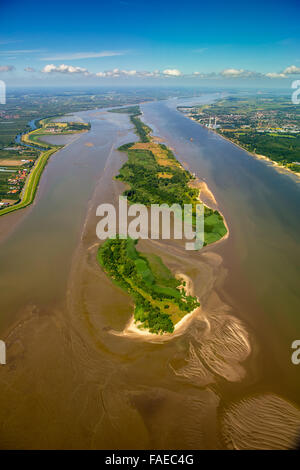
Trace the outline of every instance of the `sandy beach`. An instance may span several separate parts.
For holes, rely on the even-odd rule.
[[[227,231],[225,235],[220,239],[212,244],[215,245],[227,239],[229,236],[230,231],[224,215],[220,210],[217,202],[213,194],[209,188],[206,182],[197,179],[190,183],[190,186],[194,188],[198,188],[199,190],[198,200],[210,209],[214,210],[218,210],[218,211],[221,215],[223,217],[223,221]],[[204,196],[205,202],[203,199],[203,194]]]
[[[117,336],[122,336],[150,341],[160,342],[168,341],[182,334],[186,329],[194,318],[199,316],[201,311],[201,307],[198,307],[191,312],[185,315],[180,321],[175,324],[173,333],[166,333],[159,335],[151,332],[146,328],[141,328],[141,323],[135,321],[133,314],[122,332],[111,331],[111,333]],[[182,273],[176,273],[175,276],[177,279],[181,279],[187,284],[179,286],[179,288],[184,288],[187,295],[193,295],[194,289],[193,283],[190,277]],[[198,303],[199,300],[197,296]]]

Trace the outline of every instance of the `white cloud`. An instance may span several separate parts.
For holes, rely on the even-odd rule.
[[[106,78],[133,77],[143,78],[148,77],[156,77],[161,75],[159,71],[150,72],[148,71],[125,70],[121,70],[117,68],[115,68],[115,69],[107,71],[101,72],[94,74],[98,77],[102,78]]]
[[[215,79],[246,78],[257,78],[261,77],[261,73],[242,69],[227,68],[229,69],[225,69],[220,72],[209,72],[207,73],[196,71],[191,75],[189,76],[191,77],[203,79]]]
[[[206,79],[209,78],[216,78],[217,76],[218,75],[214,72],[206,73],[196,71],[194,72],[193,72],[192,76],[194,77]]]
[[[137,75],[137,71],[135,70],[128,70],[130,71],[123,70],[122,73],[128,76],[133,76]]]
[[[139,73],[144,77],[157,77],[161,76],[161,72],[160,74],[159,70],[155,70],[151,72],[147,71],[143,71]]]
[[[181,72],[177,69],[167,69],[163,71],[163,75],[167,76],[171,76],[175,77],[177,76],[181,76]]]
[[[4,66],[0,66],[0,72],[7,72],[12,71],[16,68],[14,66],[8,65],[2,65]]]
[[[99,72],[95,74],[97,77],[102,77],[100,78],[104,77],[103,78],[107,76],[107,72]]]
[[[125,54],[124,52],[112,51],[103,51],[101,52],[85,52],[69,53],[65,53],[54,55],[55,56],[45,57],[41,58],[41,60],[49,61],[52,60],[77,60],[82,59],[95,58],[110,57],[123,55]]]
[[[288,78],[289,74],[300,74],[300,68],[293,65],[288,67],[284,71],[278,72],[268,72],[264,73],[255,71],[251,71],[243,69],[229,68],[223,70],[219,72],[202,72],[196,71],[192,73],[186,74],[177,69],[166,69],[162,71],[156,70],[152,71],[138,70],[133,69],[129,70],[116,68],[109,70],[96,72],[91,72],[86,68],[64,64],[56,65],[52,64],[48,64],[40,71],[46,74],[52,74],[56,73],[67,74],[81,74],[82,76],[104,78],[124,78],[122,79],[138,78],[142,79],[149,78],[161,78],[166,77],[179,78],[177,77],[200,79],[215,79],[219,80],[226,79],[280,79]],[[1,66],[0,71],[6,71],[13,70],[13,66]],[[35,72],[36,70],[31,67],[26,67],[24,70],[28,72]]]
[[[123,76],[136,75],[136,71],[135,70],[129,71],[121,70],[117,68],[115,68],[115,69],[107,71],[101,72],[96,73],[96,76],[105,78],[106,77],[110,77],[117,78],[123,75]]]
[[[0,51],[0,54],[3,55],[17,54],[21,54],[34,53],[41,52],[41,50],[39,49],[23,49],[21,50],[10,50]]]
[[[276,79],[277,78],[288,78],[288,75],[295,75],[300,74],[300,67],[294,66],[296,65],[293,65],[286,67],[283,71],[279,72],[273,72],[265,73],[264,76],[265,76],[272,79],[272,78]]]
[[[300,67],[294,66],[296,65],[292,65],[290,66],[285,69],[284,69],[283,73],[286,74],[300,74]]]
[[[265,76],[272,79],[275,78],[275,79],[278,78],[287,78],[285,74],[286,73],[280,73],[272,72],[268,72],[270,73],[266,73]]]
[[[43,73],[67,73],[65,74],[71,73],[69,74],[78,73],[82,73],[88,75],[89,73],[87,69],[85,68],[80,67],[76,67],[69,65],[62,64],[58,66],[56,66],[53,64],[47,64],[42,70]]]
[[[229,69],[225,69],[219,73],[221,75],[226,78],[245,78],[252,77],[259,74],[255,73],[257,72],[246,71],[248,70],[241,69],[227,68]]]
[[[47,64],[42,70],[43,73],[53,73],[76,74],[82,74],[86,76],[95,76],[101,78],[137,77],[150,77],[157,76],[157,72],[153,72],[130,70],[122,70],[117,68],[110,70],[106,71],[102,71],[95,73],[90,72],[85,68],[63,64],[57,66],[53,64]]]

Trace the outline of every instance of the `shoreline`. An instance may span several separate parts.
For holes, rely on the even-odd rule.
[[[198,184],[204,186],[204,191],[208,191],[208,196],[211,197],[214,202],[216,206],[218,211],[222,217],[223,218],[223,222],[225,226],[227,231],[225,235],[223,237],[216,241],[211,244],[205,246],[215,245],[219,243],[228,239],[230,232],[229,227],[227,223],[224,215],[220,210],[216,200],[213,194],[209,188],[206,182],[202,181],[199,180]],[[201,199],[201,193],[202,189],[200,188],[199,188],[199,193],[198,197],[199,201],[209,208],[213,210],[215,210],[213,208],[206,203],[204,203]]]
[[[227,231],[225,235],[218,240],[214,242],[207,245],[207,246],[214,245],[221,242],[225,240],[229,237],[229,227],[226,221],[224,214],[220,211],[219,206],[215,198],[213,193],[210,189],[207,183],[203,180],[202,180],[196,175],[195,179],[189,182],[189,186],[193,188],[199,189],[199,193],[197,198],[199,202],[203,204],[210,209],[218,211],[223,218],[223,222],[225,226]],[[167,148],[174,152],[176,151],[172,147],[168,146],[165,139],[158,136],[151,135],[150,137],[153,142],[166,145]],[[215,206],[215,208],[211,207],[208,203],[201,200],[201,192],[206,193],[207,198],[211,200],[211,201]],[[191,174],[189,167],[186,163],[181,161],[177,159],[180,165],[185,169]]]
[[[36,160],[32,169],[28,175],[23,188],[20,195],[21,197],[20,201],[1,210],[0,211],[0,217],[10,213],[15,212],[19,210],[24,209],[34,203],[35,197],[39,186],[40,180],[43,174],[45,168],[51,156],[71,144],[73,142],[69,142],[63,145],[46,144],[51,146],[48,148],[44,148],[40,145],[40,149],[41,153]],[[30,140],[26,141],[25,137],[28,137],[31,133],[35,132],[44,126],[30,131],[28,133],[22,134],[21,140],[24,141],[25,145],[29,145]],[[59,134],[62,135],[71,135],[78,136],[89,131],[84,129],[77,132],[70,132],[67,134]]]
[[[221,242],[225,240],[229,237],[229,228],[225,218],[224,214],[220,211],[219,206],[215,198],[213,193],[205,181],[196,176],[195,179],[189,182],[189,186],[193,188],[193,187],[199,190],[199,193],[197,198],[201,204],[202,203],[210,209],[217,210],[223,218],[223,222],[226,228],[227,232],[224,236],[215,242],[211,243],[206,246],[214,245]],[[150,135],[151,141],[155,142],[153,143],[164,144],[169,149],[173,152],[175,152],[175,150],[167,144],[165,139],[158,136]],[[201,200],[201,192],[206,193],[207,198],[211,200],[211,202],[215,205],[215,209],[209,205],[210,204]],[[190,170],[188,165],[184,162],[182,162],[176,158],[181,166],[185,169],[191,174],[192,174]],[[195,119],[189,118],[193,121]]]
[[[183,334],[186,329],[194,318],[195,316],[199,315],[202,310],[200,305],[190,312],[184,315],[174,326],[174,331],[171,333],[163,333],[161,334],[151,333],[148,328],[140,328],[141,323],[137,323],[135,320],[133,313],[122,331],[118,332],[113,329],[110,333],[116,336],[140,339],[147,341],[151,341],[160,342],[168,341]],[[190,277],[185,274],[177,272],[175,275],[176,278],[181,278],[186,282],[186,286],[178,286],[184,288],[187,295],[193,295],[193,282]],[[197,300],[200,304],[198,296]]]
[[[234,145],[238,148],[246,152],[253,157],[259,160],[264,160],[270,163],[274,168],[280,172],[282,172],[279,170],[284,170],[288,172],[289,175],[293,175],[300,179],[300,172],[296,172],[291,170],[283,165],[282,165],[268,157],[264,155],[257,154],[248,150],[237,143],[233,141],[229,138],[219,133],[214,129],[208,128],[200,123],[200,122],[189,116],[183,113],[181,114],[183,114],[189,119],[193,121],[202,127],[212,132],[216,135],[220,136],[220,137]]]

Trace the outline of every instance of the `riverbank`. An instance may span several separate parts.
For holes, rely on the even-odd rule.
[[[213,131],[213,132],[227,141],[233,144],[240,149],[241,149],[251,155],[251,156],[260,160],[264,160],[271,164],[273,166],[279,171],[282,172],[283,169],[285,171],[292,175],[294,175],[298,178],[300,178],[300,172],[296,172],[291,170],[287,167],[283,165],[281,165],[277,162],[266,156],[265,155],[257,154],[248,150],[239,144],[212,129],[209,130]]]
[[[43,152],[37,160],[33,168],[28,177],[24,187],[22,193],[21,201],[14,205],[5,208],[0,211],[0,216],[22,209],[26,207],[32,203],[34,199],[42,173],[50,156],[56,152],[59,148],[53,148],[44,152]]]
[[[238,148],[246,152],[253,157],[260,160],[264,160],[271,164],[276,169],[280,172],[288,172],[288,174],[293,175],[300,179],[300,172],[296,172],[291,170],[287,167],[283,165],[281,165],[277,162],[266,156],[265,155],[257,154],[254,152],[252,152],[245,148],[241,145],[227,137],[216,131],[215,129],[211,128],[208,129],[206,126],[204,126],[191,116],[185,114],[186,117],[200,125],[202,127],[210,131],[219,136],[225,140],[236,146]]]
[[[196,179],[196,182],[191,182],[191,186],[192,184],[199,189],[199,194],[198,199],[200,203],[205,203],[206,207],[207,207],[212,210],[218,210],[219,214],[222,216],[224,225],[225,225],[226,229],[226,234],[220,239],[214,242],[214,244],[217,244],[227,239],[228,239],[230,232],[229,227],[227,223],[224,215],[220,210],[218,206],[217,202],[212,192],[209,188],[206,182]],[[204,199],[203,197],[204,194]]]

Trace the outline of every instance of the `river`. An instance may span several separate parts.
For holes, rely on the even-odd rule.
[[[112,179],[125,159],[125,154],[115,151],[120,144],[136,140],[128,116],[100,110],[76,113],[76,120],[91,121],[91,132],[70,138],[67,145],[51,157],[42,177],[35,203],[27,209],[0,218],[0,337],[7,343],[7,364],[0,367],[0,448],[253,448],[256,444],[264,448],[285,448],[293,445],[300,422],[300,369],[291,362],[291,342],[300,338],[299,293],[299,184],[294,176],[279,171],[190,120],[175,109],[180,104],[188,105],[190,101],[170,100],[142,104],[143,119],[166,144],[173,148],[177,158],[210,187],[230,229],[230,237],[218,244],[204,248],[200,253],[184,252],[177,244],[146,241],[139,242],[138,248],[157,252],[171,269],[187,273],[192,279],[202,307],[202,314],[191,322],[183,334],[167,342],[150,342],[114,335],[115,330],[122,331],[132,312],[132,305],[128,296],[113,285],[102,272],[95,260],[97,247],[95,207],[102,202],[115,202],[124,186]],[[208,102],[215,96],[204,96],[200,102]]]

